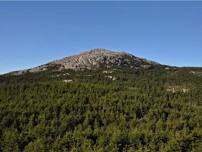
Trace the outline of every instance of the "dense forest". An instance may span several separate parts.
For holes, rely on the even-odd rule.
[[[147,69],[140,69],[132,70],[128,68],[113,67],[109,69],[103,69],[78,71],[64,70],[59,72],[52,69],[43,72],[35,73],[27,73],[20,75],[15,75],[9,74],[0,76],[0,152],[202,152],[202,69],[195,68],[158,67]]]

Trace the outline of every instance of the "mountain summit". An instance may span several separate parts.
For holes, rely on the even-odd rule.
[[[148,66],[156,63],[147,60],[136,57],[128,53],[122,52],[114,52],[110,50],[104,49],[98,48],[100,49],[93,49],[89,51],[82,53],[79,55],[72,56],[64,58],[63,59],[52,62],[50,63],[52,64],[56,64],[62,66],[61,68],[68,69],[89,69],[98,68],[102,66],[110,67],[113,66],[119,66],[123,65],[127,66]]]
[[[137,69],[138,68],[149,68],[153,66],[158,65],[158,63],[152,61],[137,57],[131,54],[124,52],[115,52],[110,50],[99,48],[95,49],[93,49],[89,51],[84,52],[78,55],[77,55],[66,57],[62,59],[53,61],[43,65],[30,69],[22,71],[20,71],[20,73],[25,72],[36,72],[45,71],[51,67],[57,67],[58,70],[70,69],[75,70],[79,70],[90,69],[88,70],[94,69],[101,68],[99,67],[109,68],[113,66],[123,66]]]

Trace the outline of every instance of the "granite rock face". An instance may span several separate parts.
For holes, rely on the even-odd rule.
[[[92,50],[82,53],[78,55],[67,57],[60,60],[57,60],[49,63],[52,64],[60,65],[62,69],[71,69],[75,70],[86,69],[95,69],[101,67],[101,66],[108,67],[108,68],[112,66],[120,66],[122,65],[134,67],[137,66],[145,67],[146,68],[152,65],[154,65],[159,64],[145,59],[144,59],[136,57],[128,53],[122,52],[114,52],[109,50],[103,49],[92,49]]]
[[[90,69],[88,70],[97,69],[101,67],[109,68],[113,66],[127,66],[131,68],[137,69],[138,68],[144,68],[146,69],[152,67],[150,66],[160,65],[157,63],[152,61],[137,57],[131,54],[124,52],[115,52],[110,50],[99,48],[97,49],[93,49],[89,51],[84,52],[78,55],[77,55],[66,57],[62,59],[53,61],[43,65],[33,68],[26,70],[21,71],[17,71],[12,74],[14,74],[18,75],[22,73],[29,72],[33,73],[38,72],[46,71],[47,70],[51,67],[57,67],[58,71],[66,69],[79,70]]]

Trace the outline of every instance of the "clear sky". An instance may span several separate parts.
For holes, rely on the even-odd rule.
[[[23,69],[32,67],[49,62],[49,61],[78,53],[93,48],[105,48],[115,50],[127,51],[135,55],[153,60],[165,64],[180,66],[202,66],[202,2],[0,2],[0,73],[4,73],[9,71]]]

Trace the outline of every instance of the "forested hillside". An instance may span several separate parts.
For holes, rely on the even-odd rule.
[[[36,73],[27,73],[19,75],[15,75],[9,74],[0,76],[0,151],[5,152],[110,152],[195,152],[202,152],[202,69],[198,68],[179,68],[159,66],[146,69],[142,68],[134,69],[123,67],[100,68],[96,70],[86,70],[80,71],[66,70],[60,71],[48,70]]]

